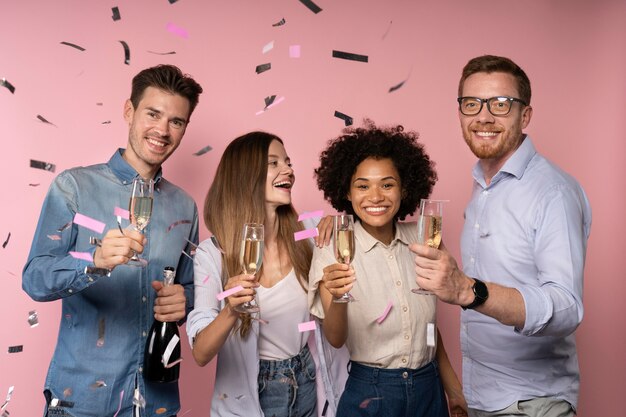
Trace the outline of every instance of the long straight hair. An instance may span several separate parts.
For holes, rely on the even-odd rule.
[[[270,133],[254,131],[234,139],[226,148],[221,158],[212,184],[207,194],[204,205],[204,219],[207,227],[217,239],[224,252],[222,256],[222,282],[224,286],[229,278],[242,272],[239,257],[243,228],[243,224],[253,222],[263,224],[266,217],[265,206],[269,145],[275,140],[283,144],[280,138]],[[300,284],[304,290],[308,291],[308,276],[312,255],[312,248],[307,240],[294,241],[294,233],[304,229],[302,223],[297,221],[297,214],[293,205],[278,206],[277,212],[279,249],[283,248],[287,250]],[[250,315],[242,315],[242,322],[239,330],[241,337],[246,337],[250,330]]]

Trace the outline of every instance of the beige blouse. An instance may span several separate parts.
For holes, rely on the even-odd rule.
[[[397,223],[395,238],[388,247],[374,238],[364,230],[360,222],[355,222],[356,254],[352,265],[355,271],[356,281],[350,293],[357,300],[348,304],[348,336],[346,345],[350,353],[350,359],[368,366],[393,369],[402,368],[416,369],[425,365],[434,359],[436,348],[427,346],[427,325],[435,325],[436,309],[436,300],[434,296],[413,294],[410,290],[417,287],[415,280],[414,256],[408,248],[409,244],[417,241],[417,223]],[[318,290],[318,286],[323,274],[323,268],[336,262],[331,245],[320,249],[315,247],[309,278],[309,306],[312,314],[323,320],[324,313]],[[390,303],[392,307],[383,321],[378,322]]]

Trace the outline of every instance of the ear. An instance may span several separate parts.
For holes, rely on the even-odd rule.
[[[533,110],[531,106],[527,106],[523,111],[522,116],[522,129],[526,128],[530,122],[532,116]]]
[[[127,99],[124,105],[123,114],[125,121],[130,124],[133,118],[135,109],[130,99]]]

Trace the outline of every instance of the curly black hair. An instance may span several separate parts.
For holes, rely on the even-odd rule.
[[[352,177],[360,163],[368,158],[381,159],[390,158],[399,174],[402,190],[402,201],[394,220],[404,220],[405,216],[414,214],[421,198],[428,198],[438,177],[433,164],[421,143],[417,143],[418,133],[411,131],[405,132],[403,126],[399,125],[391,127],[377,127],[373,121],[366,119],[362,128],[345,128],[341,135],[329,141],[327,148],[320,154],[320,167],[314,170],[319,190],[323,191],[325,199],[338,211],[357,216],[348,198]]]

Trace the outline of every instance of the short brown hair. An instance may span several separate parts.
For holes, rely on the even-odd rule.
[[[487,73],[500,72],[511,74],[517,80],[518,88],[519,98],[524,101],[526,105],[530,105],[531,99],[531,88],[530,81],[527,75],[518,65],[508,58],[504,57],[489,55],[485,55],[471,59],[463,69],[461,78],[459,83],[458,96],[461,97],[465,80],[470,76],[476,73],[483,72]]]
[[[160,65],[140,71],[133,79],[131,95],[130,99],[135,109],[137,108],[147,87],[153,87],[178,95],[188,99],[190,106],[189,118],[190,117],[199,101],[199,96],[203,91],[202,87],[190,76],[182,73],[180,69],[173,65]]]

